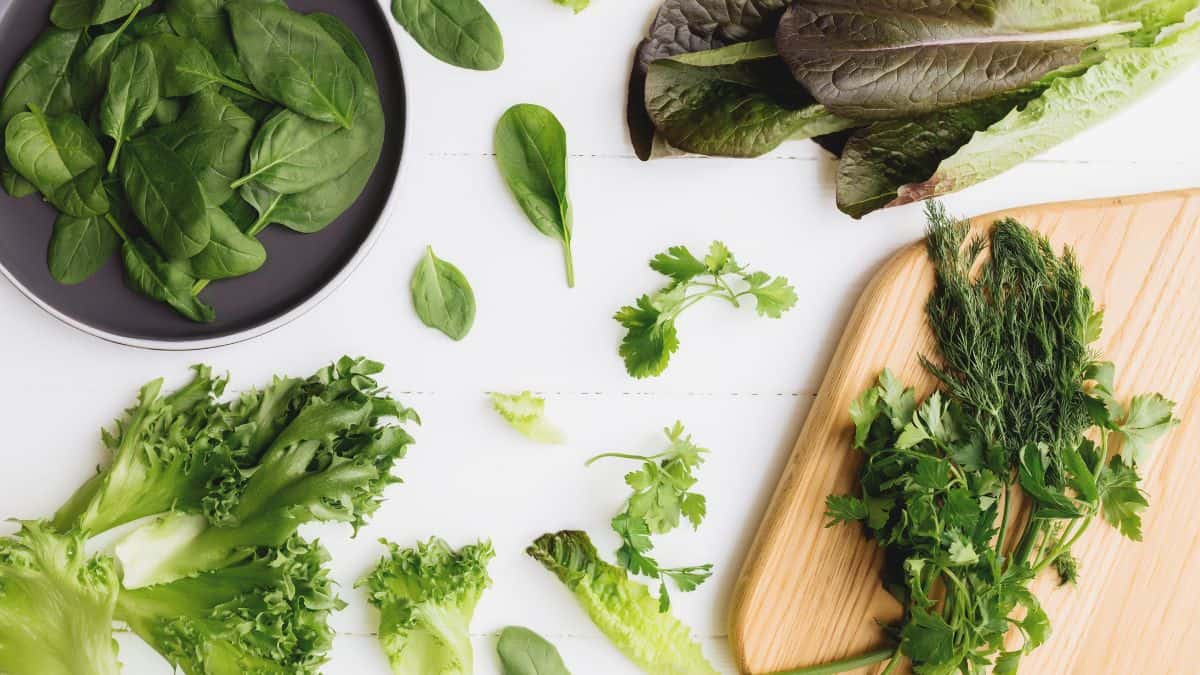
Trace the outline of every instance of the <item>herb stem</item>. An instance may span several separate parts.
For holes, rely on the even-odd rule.
[[[210,280],[198,280],[192,289],[192,295],[195,296],[199,295],[211,282]]]
[[[625,453],[617,453],[604,453],[591,458],[585,464],[585,466],[590,466],[597,461],[601,459],[610,458],[626,459],[638,461],[645,461],[655,458]]]
[[[227,78],[221,80],[221,85],[230,89],[238,92],[262,102],[269,102],[269,100],[256,91]]]
[[[740,304],[737,299],[739,296],[728,284],[722,276],[715,276],[718,285],[729,294],[730,301],[735,308],[740,308]]]
[[[128,243],[129,239],[127,235],[111,213],[105,214],[105,219],[114,230],[117,233],[124,243]]]
[[[573,256],[570,239],[563,240],[563,246],[565,262],[567,283],[568,288],[575,288],[575,276]]]
[[[851,671],[882,662],[891,658],[894,664],[899,662],[899,649],[887,648],[878,650],[861,655],[819,665],[786,671],[777,672],[771,675],[831,675]],[[894,669],[890,663],[884,673],[888,673]]]

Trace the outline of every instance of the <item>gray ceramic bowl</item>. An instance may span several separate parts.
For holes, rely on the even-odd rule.
[[[16,200],[0,191],[0,271],[32,301],[68,325],[109,341],[145,348],[179,350],[215,347],[256,337],[288,323],[319,303],[342,283],[366,255],[380,232],[393,198],[404,143],[406,102],[403,75],[388,18],[376,0],[289,0],[292,8],[303,12],[324,11],[341,17],[359,36],[374,65],[388,125],[383,154],[366,190],[352,207],[323,232],[304,236],[273,226],[260,236],[270,256],[262,269],[248,277],[214,283],[202,296],[214,306],[218,317],[212,324],[194,324],[163,305],[138,295],[124,285],[120,262],[114,258],[90,280],[76,286],[59,285],[49,274],[45,258],[56,212],[37,196]],[[51,0],[0,0],[0,81],[7,80],[7,73],[47,24]]]

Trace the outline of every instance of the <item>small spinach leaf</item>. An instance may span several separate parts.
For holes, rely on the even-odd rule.
[[[52,277],[60,283],[70,285],[81,283],[90,277],[106,263],[118,250],[121,242],[119,237],[103,216],[92,216],[84,218],[60,214],[56,220],[48,251],[48,266]]]
[[[503,669],[504,675],[570,675],[557,649],[549,642],[533,631],[520,626],[508,626],[501,633],[497,648]]]
[[[231,79],[242,82],[249,81],[240,64],[233,40],[228,18],[224,8],[226,0],[168,0],[165,4],[164,12],[171,26],[178,35],[195,39],[203,45],[213,56],[222,73]]]
[[[83,52],[74,58],[71,65],[71,79],[76,104],[79,110],[88,110],[93,108],[104,93],[109,81],[112,63],[120,50],[127,46],[131,39],[126,34],[132,22],[138,15],[135,11],[115,31],[98,36],[92,40]]]
[[[121,157],[120,172],[131,207],[150,235],[170,258],[187,259],[199,253],[208,245],[211,235],[206,203],[199,182],[186,162],[174,151],[152,136],[141,136],[130,142]]]
[[[497,125],[494,141],[497,160],[502,176],[528,218],[540,232],[561,242],[564,251],[568,287],[574,287],[574,267],[571,247],[573,220],[567,192],[566,175],[566,158],[567,154],[565,130],[552,112],[543,107],[530,104],[518,104],[506,111]]]
[[[336,123],[347,128],[352,127],[362,99],[364,85],[357,69],[338,44],[320,25],[307,17],[280,6],[255,0],[237,0],[228,5],[233,34],[243,68],[254,86],[268,97],[301,114],[320,121]]]
[[[33,105],[31,111],[14,116],[6,129],[5,146],[8,158],[15,170],[61,210],[80,217],[96,215],[96,208],[107,209],[98,175],[89,177],[78,184],[73,184],[74,180],[102,164],[104,160],[103,150],[84,121],[78,115],[48,116]],[[98,190],[99,197],[92,195]]]
[[[101,166],[94,166],[68,181],[56,187],[45,195],[46,199],[62,213],[79,217],[88,217],[106,214],[110,207],[103,183],[105,174]]]
[[[200,279],[217,280],[243,276],[258,270],[265,263],[267,255],[264,247],[258,240],[244,233],[234,221],[220,207],[210,207],[208,212],[211,229],[211,238],[208,246],[190,261],[193,273]]]
[[[264,123],[255,138],[250,151],[250,172],[232,184],[235,189],[254,180],[272,190],[285,194],[298,193],[345,174],[370,147],[372,131],[361,119],[354,127],[347,129],[336,124],[317,121],[289,110],[281,110]]]
[[[426,254],[415,270],[411,283],[413,303],[418,316],[425,325],[439,330],[454,340],[462,340],[469,332],[473,324],[476,311],[476,303],[472,288],[460,270],[450,263],[436,257],[431,247],[427,247]]]
[[[170,98],[190,96],[206,88],[217,85],[234,89],[252,97],[259,96],[253,90],[226,77],[222,72],[211,53],[197,40],[169,34],[156,34],[143,39],[153,49],[159,73],[161,95]]]
[[[54,25],[64,29],[79,29],[111,22],[125,17],[132,13],[146,8],[153,4],[153,0],[56,0],[51,10],[50,19]]]
[[[436,58],[452,65],[474,70],[495,70],[501,66],[504,58],[503,39],[499,28],[492,17],[478,0],[392,0],[392,11],[394,18],[425,51]]]
[[[122,255],[125,266],[127,284],[134,290],[152,299],[166,303],[184,316],[198,323],[207,323],[214,320],[215,312],[211,307],[193,295],[193,288],[198,280],[193,276],[188,261],[168,260],[149,242],[141,238],[128,241],[123,246]]]
[[[108,172],[114,172],[124,142],[138,132],[153,115],[159,102],[158,78],[152,49],[142,41],[124,48],[113,61],[111,75],[106,93],[100,108],[100,124],[105,134],[114,139],[115,144],[108,163]]]

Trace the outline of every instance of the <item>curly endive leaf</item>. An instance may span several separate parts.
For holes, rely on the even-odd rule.
[[[529,391],[525,391],[519,394],[512,395],[492,392],[489,396],[495,410],[506,422],[523,435],[537,442],[551,444],[563,444],[566,440],[565,434],[545,418],[545,400]]]

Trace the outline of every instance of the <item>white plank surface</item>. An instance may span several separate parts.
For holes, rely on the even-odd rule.
[[[790,144],[764,160],[745,161],[687,158],[644,164],[632,158],[623,123],[625,81],[633,47],[648,22],[657,0],[600,0],[578,17],[546,0],[490,0],[490,8],[506,34],[507,61],[498,73],[456,71],[422,53],[408,37],[397,32],[409,86],[410,124],[399,206],[374,252],[349,282],[321,306],[282,330],[245,344],[193,355],[138,351],[101,342],[57,323],[7,285],[0,285],[0,417],[6,432],[0,460],[0,517],[31,518],[49,514],[101,460],[96,431],[126,407],[140,383],[161,375],[182,382],[188,365],[202,360],[233,374],[233,388],[263,383],[273,372],[303,374],[344,353],[368,355],[389,364],[383,379],[426,419],[389,501],[355,541],[341,528],[314,528],[335,555],[335,572],[350,607],[335,618],[339,636],[328,672],[337,675],[388,672],[371,634],[373,618],[353,584],[379,553],[379,536],[407,543],[436,533],[459,545],[478,537],[492,537],[499,554],[491,570],[496,582],[475,616],[478,673],[496,673],[493,635],[506,624],[527,624],[553,639],[576,674],[636,672],[598,633],[560,584],[521,551],[544,530],[587,528],[606,552],[616,545],[606,526],[625,495],[619,464],[582,467],[591,454],[614,449],[655,449],[662,427],[680,418],[713,453],[699,486],[710,498],[710,518],[698,533],[680,532],[662,542],[664,561],[717,564],[716,577],[694,594],[676,596],[676,612],[695,629],[718,667],[733,673],[724,628],[727,597],[741,559],[856,295],[881,260],[923,231],[919,208],[903,208],[852,222],[833,208],[832,165],[811,143]],[[1200,177],[1200,145],[1192,129],[1200,71],[1194,69],[1132,110],[1002,177],[947,200],[952,209],[965,215],[1019,204],[1193,186]],[[798,308],[777,322],[721,306],[696,308],[681,324],[683,347],[663,378],[631,381],[615,353],[621,330],[609,317],[618,307],[660,283],[645,263],[655,252],[678,242],[701,248],[717,237],[748,263],[791,278],[802,296]],[[526,100],[554,109],[569,131],[571,192],[577,214],[577,290],[566,290],[558,248],[527,225],[500,181],[490,152],[494,121],[507,106]],[[427,243],[466,271],[481,305],[476,327],[465,343],[454,343],[418,324],[406,295],[409,273]],[[547,394],[551,415],[572,437],[566,448],[532,446],[506,428],[489,409],[483,392],[528,388]],[[122,634],[126,673],[156,675],[170,670],[151,650]]]

